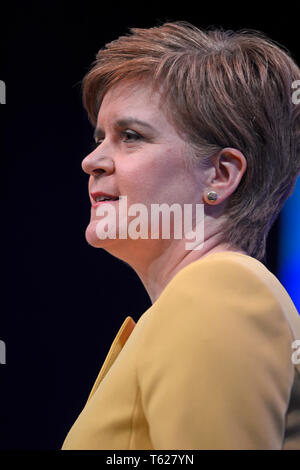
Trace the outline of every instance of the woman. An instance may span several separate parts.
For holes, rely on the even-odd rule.
[[[153,304],[136,322],[130,317],[126,318],[116,336],[84,408],[64,441],[64,449],[300,449],[300,365],[292,356],[295,340],[300,339],[300,319],[296,309],[282,285],[262,263],[268,231],[294,187],[300,168],[300,109],[292,100],[292,83],[300,77],[300,71],[289,55],[262,33],[250,31],[201,30],[186,22],[174,22],[148,29],[131,29],[132,33],[108,44],[97,54],[97,59],[83,81],[84,106],[95,129],[96,149],[83,160],[82,167],[89,176],[89,193],[92,206],[90,222],[86,230],[86,239],[92,246],[102,248],[132,266],[142,281]],[[186,248],[190,233],[185,231],[182,237],[175,237],[175,229],[182,226],[182,221],[174,216],[169,220],[170,236],[151,236],[151,211],[156,204],[177,205],[184,211],[185,204],[204,208],[202,222],[192,217],[191,229],[204,223],[204,236],[190,248]],[[128,208],[141,207],[143,234],[139,239],[129,228],[136,212],[121,213],[121,203],[126,195]],[[104,195],[112,198],[106,202],[101,201]],[[106,209],[105,224],[101,224]]]

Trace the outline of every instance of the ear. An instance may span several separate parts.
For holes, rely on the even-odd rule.
[[[210,177],[208,178],[207,183],[206,193],[211,190],[217,192],[218,198],[213,204],[218,204],[222,202],[234,192],[238,186],[247,168],[247,162],[245,157],[242,152],[234,148],[228,147],[220,151],[212,157],[213,170]]]

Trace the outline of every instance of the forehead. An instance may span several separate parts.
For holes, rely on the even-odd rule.
[[[103,100],[98,113],[98,124],[108,118],[118,118],[125,113],[127,115],[134,115],[136,117],[142,117],[145,119],[155,119],[164,120],[165,118],[159,106],[160,100],[160,96],[158,92],[153,90],[150,84],[130,81],[131,82],[122,82],[111,87],[104,96]]]

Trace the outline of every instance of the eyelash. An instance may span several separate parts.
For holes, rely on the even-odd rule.
[[[119,133],[121,134],[121,136],[129,137],[134,139],[134,141],[135,141],[142,138],[142,136],[137,133],[133,131],[123,131]],[[98,147],[102,143],[102,139],[99,140],[101,141],[96,142],[92,142],[91,147],[92,151],[93,150]]]

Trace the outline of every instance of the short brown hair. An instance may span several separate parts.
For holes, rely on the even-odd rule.
[[[150,80],[154,87],[159,87],[161,98],[167,105],[164,109],[179,132],[186,138],[198,160],[205,165],[214,153],[226,147],[232,147],[242,151],[247,161],[247,168],[238,186],[228,199],[225,211],[226,221],[221,228],[224,243],[244,249],[249,255],[261,260],[265,257],[266,238],[286,199],[292,194],[300,169],[300,107],[292,102],[292,82],[300,79],[300,71],[288,51],[260,31],[245,29],[237,31],[218,29],[202,30],[184,21],[175,21],[147,29],[139,28],[130,29],[131,33],[120,37],[100,49],[92,66],[82,81],[83,103],[91,122],[95,127],[99,109],[105,93],[114,85],[124,80],[141,78]]]

